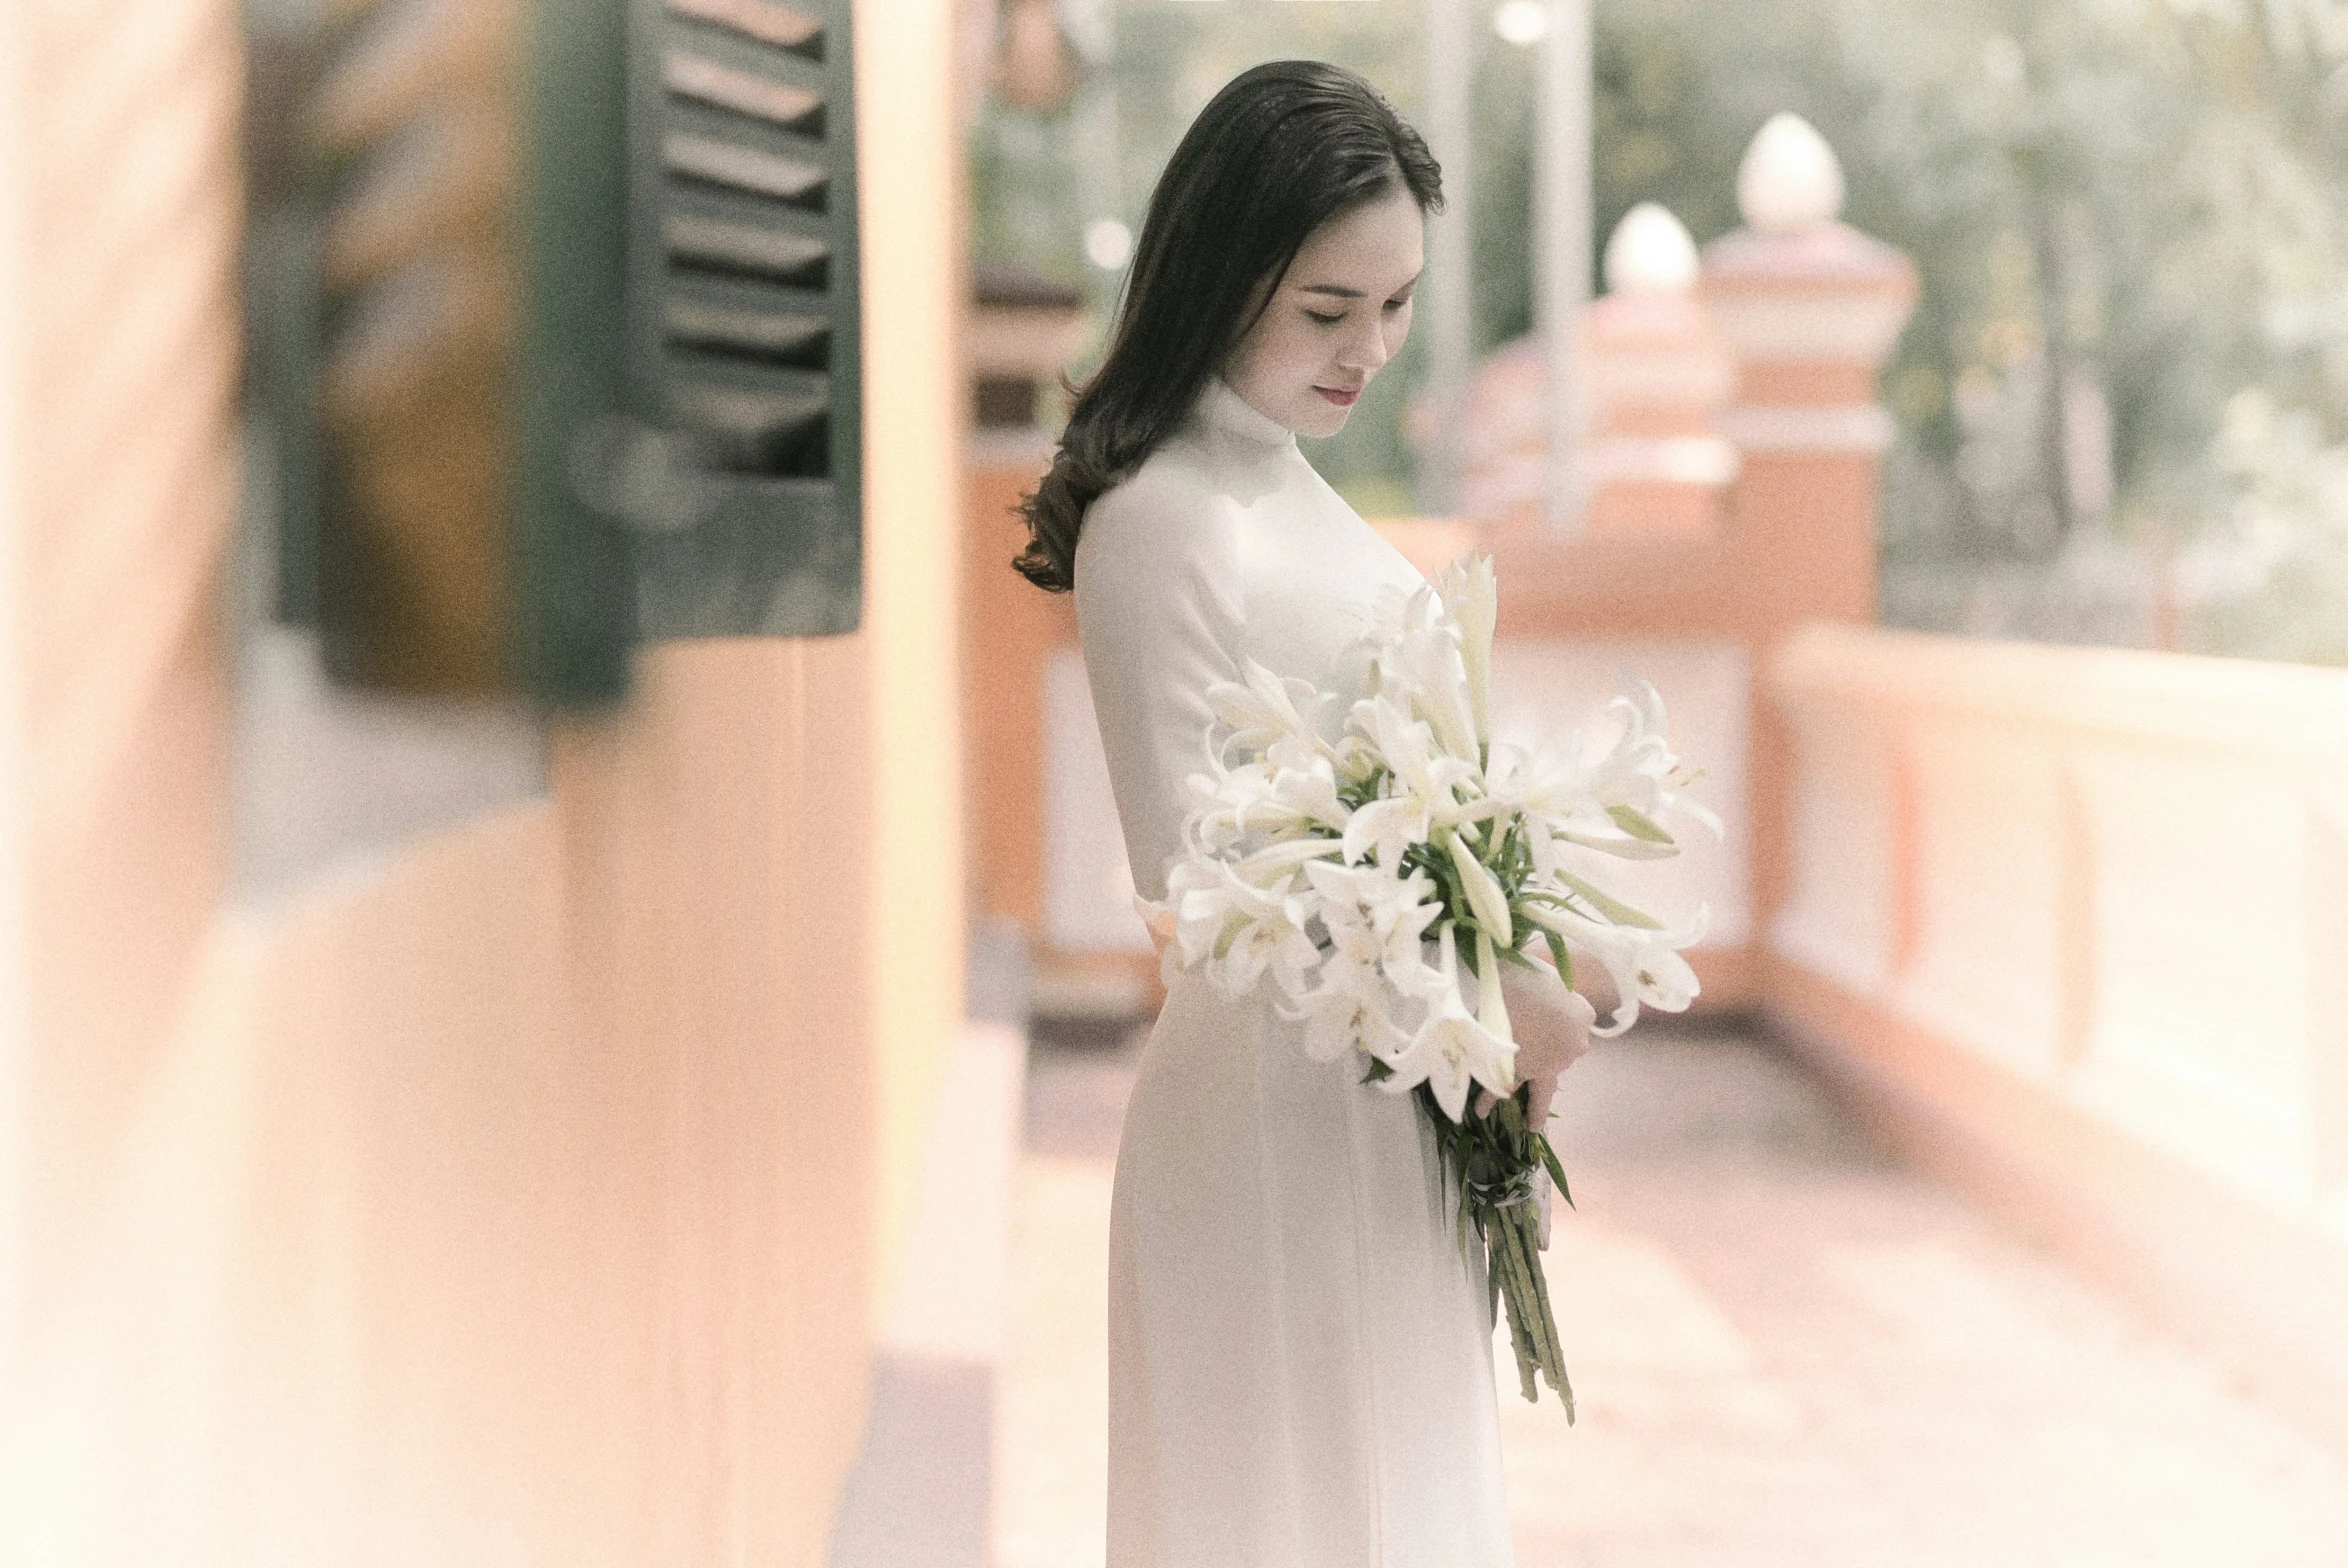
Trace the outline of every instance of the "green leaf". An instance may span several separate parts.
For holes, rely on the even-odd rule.
[[[1564,1171],[1552,1144],[1545,1134],[1537,1138],[1538,1151],[1556,1189],[1569,1207],[1575,1207]]]
[[[1676,840],[1650,818],[1633,808],[1621,805],[1607,807],[1608,816],[1628,835],[1645,842],[1663,845],[1674,845]]]
[[[1360,1083],[1364,1085],[1373,1084],[1394,1076],[1394,1069],[1382,1058],[1372,1057]]]
[[[1615,924],[1653,930],[1664,929],[1662,921],[1633,906],[1616,899],[1575,874],[1560,869],[1557,873],[1558,879],[1590,903]]]
[[[1561,937],[1556,932],[1543,930],[1558,975],[1569,990],[1573,984],[1573,969],[1571,957]]]

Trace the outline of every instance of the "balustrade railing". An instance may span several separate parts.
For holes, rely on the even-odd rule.
[[[1768,928],[1767,1006],[1827,1061],[1968,1150],[1962,1158],[2081,1220],[2087,1240],[2137,1257],[2184,1313],[2313,1399],[2348,1414],[2348,938],[2348,672],[2138,652],[1943,639],[1869,628],[1811,626],[1779,650],[1765,674],[1793,738],[1787,890]]]

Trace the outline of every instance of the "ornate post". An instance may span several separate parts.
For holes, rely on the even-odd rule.
[[[1766,124],[1745,155],[1737,195],[1746,226],[1712,243],[1703,254],[1701,293],[1740,364],[1736,396],[1718,423],[1743,460],[1730,502],[1730,533],[1739,587],[1768,624],[1755,651],[1758,668],[1777,639],[1807,620],[1872,621],[1876,614],[1876,515],[1881,457],[1893,438],[1893,423],[1876,398],[1876,378],[1914,307],[1916,271],[1906,256],[1838,221],[1844,181],[1835,153],[1806,121],[1782,112]],[[1755,912],[1761,932],[1782,898],[1786,880],[1792,756],[1781,720],[1755,697],[1751,756]]]
[[[1727,487],[1739,471],[1738,452],[1714,430],[1715,415],[1733,396],[1738,368],[1695,293],[1699,272],[1698,253],[1684,225],[1664,207],[1648,201],[1627,213],[1608,241],[1603,262],[1607,293],[1589,307],[1583,333],[1592,434],[1586,453],[1590,495],[1588,525],[1593,536],[1634,534],[1705,542],[1719,533]]]

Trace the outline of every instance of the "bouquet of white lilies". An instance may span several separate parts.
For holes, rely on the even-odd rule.
[[[1607,858],[1642,861],[1678,852],[1667,823],[1680,814],[1720,826],[1679,792],[1688,777],[1665,743],[1663,705],[1651,687],[1610,705],[1622,727],[1609,746],[1587,747],[1578,733],[1533,755],[1491,739],[1490,679],[1498,593],[1489,559],[1466,555],[1410,596],[1390,589],[1362,645],[1368,694],[1331,724],[1332,696],[1248,661],[1242,681],[1211,688],[1206,770],[1189,778],[1193,800],[1162,902],[1142,909],[1168,941],[1164,969],[1200,968],[1225,995],[1242,996],[1269,978],[1314,1060],[1366,1057],[1365,1083],[1416,1094],[1460,1187],[1460,1244],[1471,1221],[1485,1250],[1493,1315],[1505,1297],[1524,1398],[1537,1399],[1537,1371],[1574,1411],[1538,1256],[1539,1220],[1529,1199],[1542,1169],[1566,1193],[1564,1174],[1543,1130],[1529,1125],[1529,1087],[1519,1082],[1499,966],[1534,963],[1519,948],[1538,936],[1569,988],[1577,955],[1608,971],[1620,1000],[1605,1035],[1621,1034],[1644,1006],[1684,1010],[1698,985],[1680,950],[1700,939],[1705,911],[1676,929],[1608,892],[1598,880]],[[1481,1084],[1495,1099],[1487,1113],[1471,1111],[1471,1087]]]

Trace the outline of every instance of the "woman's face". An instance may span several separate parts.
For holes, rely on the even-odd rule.
[[[1234,348],[1222,371],[1226,381],[1251,407],[1301,436],[1324,437],[1337,434],[1369,379],[1399,350],[1410,325],[1413,293],[1423,266],[1423,216],[1408,190],[1397,181],[1384,194],[1326,220],[1307,237],[1265,309]]]

